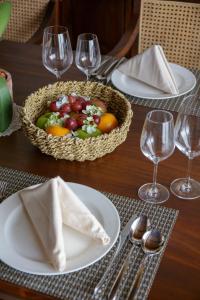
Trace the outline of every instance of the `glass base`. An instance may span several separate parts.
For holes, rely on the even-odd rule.
[[[193,179],[190,179],[189,184],[189,186],[187,182],[187,178],[179,178],[181,179],[177,179],[172,182],[170,188],[171,192],[176,196],[182,199],[190,200],[193,199],[200,197],[200,183]]]
[[[150,203],[156,203],[154,204],[162,203],[168,200],[169,198],[169,192],[167,188],[162,185],[157,183],[156,185],[156,189],[154,190],[152,189],[153,185],[152,183],[147,183],[140,187],[138,191],[138,195],[140,198],[140,199]]]

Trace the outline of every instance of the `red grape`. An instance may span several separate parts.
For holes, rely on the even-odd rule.
[[[77,102],[72,103],[71,106],[72,111],[77,112],[78,112],[82,110],[82,106],[81,101],[77,100],[75,101]]]
[[[76,102],[77,98],[76,96],[69,95],[68,98],[69,103],[71,104],[75,102]]]
[[[86,105],[87,101],[82,97],[78,97],[77,100],[77,102],[78,100],[80,104],[81,102],[82,108],[83,109],[85,109],[83,108],[87,106]]]
[[[84,123],[83,122],[87,117],[87,115],[85,114],[79,114],[77,118],[76,119],[79,127],[83,126]]]
[[[82,109],[85,110],[88,105],[91,105],[91,102],[89,101],[86,101],[82,102]]]
[[[66,117],[64,116],[68,114],[65,112],[59,111],[59,114],[61,118]]]
[[[65,127],[69,129],[70,130],[76,130],[78,126],[77,120],[76,120],[73,118],[68,118],[65,120],[64,127]]]
[[[59,111],[62,112],[66,113],[70,113],[71,111],[71,105],[68,103],[66,103],[62,105]]]
[[[58,102],[54,101],[50,103],[49,107],[50,111],[54,112],[58,112],[59,110],[58,105],[57,107],[57,103]]]
[[[100,122],[100,117],[97,115],[93,115],[94,122],[98,125]]]

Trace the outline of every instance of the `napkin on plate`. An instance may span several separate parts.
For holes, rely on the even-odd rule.
[[[125,62],[118,67],[118,70],[126,75],[143,82],[160,90],[166,93],[177,95],[179,93],[175,78],[161,46],[155,45],[143,52],[143,53],[139,54]]]
[[[28,215],[38,237],[48,258],[56,270],[63,271],[66,267],[66,259],[62,228],[63,224],[67,225],[76,230],[93,238],[101,241],[104,246],[109,243],[110,239],[103,228],[101,224],[64,181],[60,177],[56,177],[36,187],[32,187],[22,190],[19,194],[25,209]]]

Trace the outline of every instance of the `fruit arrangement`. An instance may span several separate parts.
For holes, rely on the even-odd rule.
[[[73,93],[69,95],[61,94],[56,99],[48,103],[48,110],[38,118],[36,122],[36,126],[40,128],[45,130],[49,134],[56,136],[61,136],[74,137],[82,139],[85,139],[89,137],[95,137],[99,136],[104,133],[109,133],[118,126],[118,121],[115,115],[107,111],[107,106],[106,102],[102,100],[97,98],[93,98],[85,97]]]
[[[114,151],[119,145],[125,141],[131,122],[132,115],[133,115],[129,101],[120,92],[96,82],[86,81],[69,81],[65,82],[57,82],[41,88],[27,97],[22,112],[22,121],[23,131],[33,145],[37,147],[44,153],[52,156],[57,159],[63,159],[73,161],[79,161],[94,160]],[[70,117],[77,122],[72,121],[71,125]],[[96,137],[89,137],[99,135]]]

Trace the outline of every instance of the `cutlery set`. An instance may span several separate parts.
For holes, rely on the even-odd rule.
[[[129,240],[132,244],[132,246],[115,279],[115,280],[110,289],[106,300],[119,300],[119,288],[127,272],[130,265],[130,260],[135,246],[139,247],[143,250],[144,256],[141,262],[138,270],[131,286],[127,299],[130,300],[134,298],[139,287],[145,270],[145,267],[148,257],[161,253],[160,252],[163,248],[164,242],[164,238],[161,234],[159,230],[155,229],[150,229],[150,222],[147,216],[143,215],[139,216],[133,215],[128,222],[122,231],[119,237],[118,245],[107,269],[99,282],[95,287],[93,295],[94,300],[97,295],[100,295],[105,284],[105,280],[113,265],[128,236]]]
[[[114,57],[108,57],[103,61],[101,65],[98,69],[98,70],[93,73],[92,76],[93,78],[103,82],[104,84],[108,84],[111,78],[112,73],[115,69],[119,68],[117,67],[127,59],[124,57],[120,59],[118,59]]]

